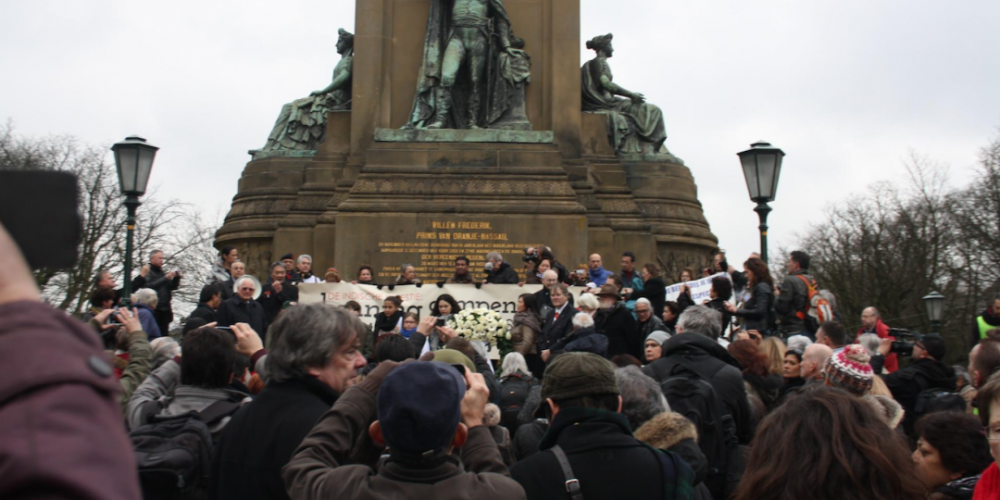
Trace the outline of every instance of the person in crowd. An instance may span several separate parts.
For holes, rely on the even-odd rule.
[[[114,308],[115,296],[113,291],[103,288],[95,288],[91,293],[88,300],[90,306],[82,318],[85,322],[89,323],[103,312]],[[94,328],[99,333],[103,331],[103,321],[95,321]]]
[[[220,306],[217,312],[217,320],[218,326],[230,327],[238,323],[245,323],[256,332],[265,332],[265,312],[260,303],[254,300],[255,284],[249,277],[241,277],[236,282],[237,294],[224,301]]]
[[[376,348],[374,357],[376,362],[380,363],[387,360],[398,362],[402,362],[408,359],[416,359],[417,355],[411,342],[401,335],[388,335],[380,341]]]
[[[726,277],[719,276],[712,279],[709,298],[711,299],[703,305],[720,313],[721,320],[719,337],[725,338],[730,325],[732,321],[732,313],[729,311],[734,308],[731,303],[727,302],[732,298],[732,282]],[[685,292],[678,297],[678,302],[682,310],[695,304],[691,301],[690,290],[685,287]]]
[[[532,248],[526,249],[526,253],[537,252],[540,260],[548,259],[551,263],[551,268],[557,272],[559,283],[570,283],[570,273],[564,265],[558,261],[552,249],[546,245],[537,249]]]
[[[992,464],[989,441],[984,438],[984,429],[979,419],[975,416],[963,413],[945,411],[926,415],[917,422],[915,428],[918,438],[917,449],[911,454],[916,468],[916,474],[930,493],[927,498],[937,500],[971,500],[980,475]]]
[[[687,267],[682,269],[677,279],[677,283],[684,283],[689,282],[693,280],[695,275],[693,269]]]
[[[781,375],[773,374],[769,371],[767,357],[752,340],[743,339],[734,341],[728,346],[727,350],[739,363],[742,368],[742,374],[747,390],[748,397],[752,408],[758,400],[764,406],[755,408],[755,422],[759,422],[767,412],[774,408],[778,400],[785,381]]]
[[[173,319],[172,306],[172,291],[179,289],[181,277],[179,269],[164,273],[165,256],[162,250],[153,250],[150,254],[149,263],[141,268],[140,274],[133,279],[132,290],[147,288],[154,290],[158,296],[158,300],[154,309],[154,313],[159,332],[169,332],[169,326]]]
[[[918,396],[924,390],[937,388],[952,392],[956,390],[955,373],[951,367],[942,362],[948,350],[943,338],[936,334],[924,335],[914,343],[911,356],[912,362],[906,367],[883,378],[894,398],[906,412],[902,425],[908,436],[912,435],[913,425],[919,416],[916,411]],[[893,341],[891,337],[881,340],[880,351],[884,356],[889,353]]]
[[[317,304],[302,304],[283,313],[271,328],[273,340],[264,362],[268,383],[252,403],[230,420],[217,447],[213,467],[212,498],[269,499],[289,499],[281,475],[281,470],[290,460],[295,450],[320,419],[347,389],[353,385],[357,371],[365,362],[360,349],[365,330],[360,320],[348,310]],[[402,348],[411,349],[408,342],[402,341]]]
[[[814,342],[807,337],[803,335],[796,335],[787,338],[786,343],[788,349],[792,349],[804,353],[807,348]]]
[[[98,338],[90,328],[43,301],[35,280],[16,242],[0,223],[0,318],[0,364],[8,376],[0,378],[0,451],[0,497],[13,499],[30,498],[60,498],[124,499],[141,497],[136,474],[134,453],[121,423],[122,413],[117,399],[119,389]]]
[[[622,254],[621,261],[621,272],[618,276],[621,278],[622,286],[633,290],[642,290],[644,283],[639,271],[637,271],[635,265],[637,260],[635,255],[632,251],[627,251]]]
[[[416,270],[412,264],[407,263],[401,266],[401,273],[395,281],[395,285],[419,285],[423,282],[418,278]]]
[[[655,315],[659,317],[663,316],[664,305],[666,300],[666,286],[661,276],[661,271],[658,265],[653,263],[648,263],[642,266],[641,276],[643,279],[643,290],[635,290],[627,288],[623,289],[623,292],[626,296],[626,300],[633,300],[638,301],[639,298],[645,298],[649,300],[652,306]]]
[[[563,498],[580,494],[590,500],[632,498],[686,498],[693,486],[694,475],[689,466],[675,454],[654,452],[633,437],[628,419],[621,414],[622,398],[615,376],[615,368],[609,361],[591,353],[567,353],[556,358],[548,368],[541,388],[542,408],[552,424],[539,445],[542,451],[520,461],[511,470],[512,477],[523,486],[528,500]],[[616,460],[607,460],[607,456],[614,456]]]
[[[513,452],[513,446],[510,431],[504,426],[500,425],[501,419],[501,411],[498,405],[489,402],[484,409],[484,425],[488,428],[493,439],[497,446],[502,458],[503,462],[507,467],[511,467],[516,461]]]
[[[771,336],[773,322],[772,313],[774,302],[773,290],[774,284],[766,263],[759,259],[749,259],[744,263],[745,277],[750,293],[750,298],[744,303],[744,307],[740,309],[728,302],[723,303],[726,310],[734,316],[744,320],[743,328],[747,330],[755,330],[767,337]],[[734,286],[736,282],[734,277]]]
[[[299,278],[295,264],[296,264],[295,255],[292,253],[287,253],[280,258],[279,261],[281,263],[285,266],[286,274],[286,279],[290,282],[295,282],[299,280]]]
[[[230,265],[229,271],[230,271],[232,277],[225,282],[217,284],[222,292],[222,300],[225,301],[236,295],[235,286],[236,281],[237,281],[246,274],[246,264],[240,261],[236,261]]]
[[[878,350],[881,342],[880,338],[874,333],[868,333],[857,336],[857,343],[863,347],[868,353],[870,357],[869,363],[873,371],[877,375],[882,375],[884,369],[886,357],[881,354]]]
[[[589,256],[588,263],[588,282],[592,282],[598,287],[603,286],[606,282],[608,277],[614,273],[611,272],[604,269],[601,255],[596,253]]]
[[[1000,456],[1000,375],[993,375],[982,385],[978,387],[976,405],[981,424],[985,427],[986,435],[990,448],[990,452],[994,462],[984,469],[974,491],[973,500],[986,500],[1000,498]]]
[[[589,313],[579,312],[572,317],[573,330],[569,334],[554,342],[549,349],[544,350],[540,353],[542,360],[548,363],[554,357],[566,352],[589,352],[607,358],[609,347],[609,339],[595,330],[593,317]]]
[[[746,288],[754,288],[748,285],[750,278],[747,272],[740,272],[728,263],[726,257],[726,252],[720,250],[713,258],[713,269],[715,273],[726,273],[730,276],[733,286],[734,291],[738,296]]]
[[[541,336],[542,326],[541,310],[536,295],[532,294],[523,294],[518,297],[517,308],[512,322],[511,333],[512,349],[523,356],[529,369],[541,373],[542,360],[537,350],[536,343]]]
[[[217,321],[217,312],[222,302],[222,292],[218,284],[210,284],[204,286],[200,292],[199,302],[196,308],[189,316],[189,318],[202,318],[208,323]]]
[[[509,263],[504,262],[502,255],[498,252],[493,251],[486,255],[488,273],[484,283],[495,284],[516,284],[520,281],[516,271],[511,267]]]
[[[654,331],[665,331],[665,326],[662,320],[654,314],[651,303],[645,298],[640,298],[635,303],[634,311],[636,316],[638,330],[640,338],[646,338]]]
[[[435,301],[430,308],[432,316],[439,318],[457,314],[461,312],[461,308],[456,299],[449,294],[441,294]]]
[[[822,371],[826,386],[835,387],[842,389],[857,396],[863,396],[869,393],[872,387],[874,374],[868,362],[869,356],[867,351],[861,346],[854,343],[831,355],[824,366]]]
[[[408,340],[412,335],[416,333],[417,327],[419,323],[419,318],[417,314],[413,312],[406,312],[403,316],[401,325],[398,333],[406,339]]]
[[[542,278],[545,272],[552,269],[551,261],[548,259],[541,259],[536,263],[530,261],[525,263],[525,281],[521,284],[543,284]]]
[[[358,268],[357,274],[357,279],[351,284],[377,285],[374,279],[374,271],[372,267],[368,265],[363,265]]]
[[[581,293],[579,297],[576,301],[576,307],[579,312],[584,312],[589,314],[594,317],[600,309],[601,304],[598,298],[592,293]]]
[[[988,337],[979,341],[971,350],[969,356],[969,366],[971,385],[977,389],[983,386],[994,372],[995,374],[1000,368],[1000,341]]]
[[[551,269],[542,273],[542,282],[543,288],[537,292],[535,292],[535,295],[538,299],[540,308],[544,314],[546,308],[552,308],[551,293],[552,288],[559,284],[558,275],[559,274],[555,271]]]
[[[643,357],[643,345],[644,337],[639,330],[635,320],[625,306],[616,287],[612,284],[605,283],[596,294],[600,304],[600,308],[593,318],[595,324],[596,332],[606,337],[608,341],[607,352],[607,357],[622,354],[629,354],[638,358]]]
[[[663,346],[663,357],[644,367],[642,372],[661,383],[673,374],[673,370],[676,365],[690,366],[699,373],[714,374],[710,377],[705,377],[725,405],[727,414],[731,416],[735,425],[738,438],[741,443],[748,443],[751,437],[752,415],[739,362],[717,342],[720,317],[718,312],[703,306],[692,306],[682,313],[678,322],[677,334],[670,338]]]
[[[658,330],[650,333],[646,338],[644,346],[644,352],[646,364],[649,364],[661,358],[663,354],[663,345],[670,339],[672,335],[666,331]]]
[[[117,307],[122,296],[123,290],[120,288],[116,288],[116,284],[114,279],[110,272],[105,270],[101,270],[95,275],[94,284],[94,288],[111,291],[114,297],[111,307]]]
[[[620,295],[624,297],[624,283],[620,275],[612,274],[607,278],[606,284],[614,284]],[[635,309],[636,300],[623,300],[625,304],[626,309],[632,314],[633,318],[636,318]]]
[[[732,498],[736,500],[774,500],[797,499],[826,500],[886,500],[923,498],[925,489],[917,477],[907,444],[895,433],[887,431],[884,423],[867,402],[837,389],[820,387],[789,399],[764,419],[749,450],[746,470]],[[825,443],[817,446],[802,446],[801,443]]]
[[[474,284],[476,281],[471,272],[469,266],[469,259],[463,255],[455,258],[454,262],[455,270],[453,276],[447,279],[446,284]]]
[[[674,301],[665,301],[662,317],[664,326],[667,332],[672,334],[675,333],[677,321],[682,311],[681,310],[678,303]]]
[[[389,361],[381,364],[360,383],[343,394],[304,440],[282,474],[289,497],[303,500],[337,498],[474,498],[479,500],[524,499],[524,490],[512,479],[484,419],[489,393],[482,375],[466,370],[464,377],[451,366],[436,362],[415,362],[399,364]],[[388,448],[388,460],[378,469],[374,468],[381,454],[382,445]]]
[[[964,367],[960,365],[953,365],[952,367],[956,374],[956,389],[966,402],[966,412],[970,414],[975,414],[975,409],[974,403],[976,396],[976,390],[971,384],[971,378],[968,370]]]
[[[571,286],[577,286],[584,287],[586,291],[593,287],[589,286],[592,282],[590,281],[588,267],[584,265],[581,265],[572,273],[569,276],[568,284]]]
[[[307,254],[301,254],[296,260],[295,269],[297,277],[292,284],[307,283],[320,283],[323,281],[317,276],[312,273],[313,258]]]
[[[401,325],[403,316],[402,305],[402,299],[398,296],[387,296],[383,303],[383,310],[375,315],[374,326],[374,330],[376,338],[384,333],[396,332]]]
[[[408,338],[417,353],[422,354],[426,352],[432,352],[444,349],[449,342],[459,336],[451,327],[439,325],[437,323],[438,318],[434,316],[428,316],[419,322],[416,331],[417,335],[412,335]]]
[[[232,379],[237,354],[237,344],[232,333],[212,328],[202,328],[191,332],[183,339],[181,361],[169,361],[148,376],[135,391],[127,406],[126,421],[131,429],[136,429],[146,423],[150,415],[177,416],[193,411],[198,412],[219,401],[249,403],[252,399],[243,394],[227,389]],[[213,437],[217,439],[232,417],[226,416],[209,427]]]
[[[536,348],[539,353],[550,348],[555,342],[569,334],[572,330],[572,320],[576,312],[573,307],[567,286],[557,282],[550,291],[550,296],[552,307],[548,310],[542,325],[542,335],[538,338]]]
[[[515,351],[505,355],[502,361],[502,368],[499,378],[501,397],[499,408],[501,412],[501,423],[515,436],[520,423],[518,417],[526,402],[532,388],[538,386],[539,382],[527,365],[526,359],[519,353]]]
[[[180,345],[177,340],[171,337],[160,337],[149,343],[151,350],[150,371],[156,370],[166,362],[175,358],[180,355]]]
[[[809,305],[807,282],[812,280],[807,274],[810,263],[810,258],[808,254],[802,251],[792,251],[787,266],[788,274],[778,289],[774,308],[780,320],[779,330],[782,336],[786,338],[793,335],[804,334],[811,337],[813,332],[807,332],[804,321]]]
[[[137,310],[139,319],[143,330],[147,333],[148,340],[152,340],[162,335],[159,324],[156,320],[156,316],[155,312],[158,305],[159,298],[157,292],[151,289],[139,289],[133,294],[132,299],[133,305]]]
[[[298,287],[292,284],[286,272],[286,266],[280,262],[276,262],[270,266],[270,277],[267,283],[263,287],[262,292],[257,299],[264,311],[265,319],[265,330],[275,321],[283,306],[287,302],[297,302],[299,295]]]
[[[815,383],[822,382],[824,379],[822,371],[832,354],[832,350],[824,344],[815,343],[808,346],[803,353],[800,369],[800,375],[807,383]]]
[[[874,307],[868,307],[863,310],[861,317],[862,326],[858,331],[856,337],[860,338],[861,335],[869,333],[876,334],[879,339],[890,338],[890,327],[885,324],[882,320],[880,312]],[[896,372],[899,368],[899,362],[896,353],[891,353],[884,357],[884,369],[890,373]]]
[[[331,283],[338,283],[342,282],[342,278],[340,275],[338,270],[334,267],[329,267],[326,271],[323,276],[322,280],[316,282]],[[317,275],[317,280],[319,279]]]
[[[821,324],[815,335],[817,343],[824,344],[831,348],[833,354],[837,354],[843,351],[848,342],[847,332],[841,323],[834,321],[828,321]]]
[[[767,357],[768,372],[779,376],[783,374],[783,370],[785,355],[787,348],[779,337],[765,337],[760,343],[759,348],[762,353]]]
[[[971,343],[970,345],[974,345],[982,339],[987,338],[987,334],[991,329],[1000,328],[1000,295],[997,295],[992,301],[988,307],[974,319],[972,332]]]
[[[132,395],[152,370],[150,365],[151,351],[150,344],[138,318],[137,311],[134,307],[130,314],[124,309],[117,311],[114,315],[115,320],[123,326],[118,328],[116,337],[118,350],[114,352],[116,364],[121,360],[122,366],[116,366],[114,370],[115,376],[121,388],[121,392],[118,396],[120,408],[123,414]]]
[[[237,262],[239,258],[237,247],[227,245],[222,247],[218,258],[213,265],[210,276],[207,281],[207,285],[218,284],[222,284],[232,279],[231,267],[233,263]]]
[[[366,332],[362,339],[362,354],[368,359],[373,359],[375,346],[375,337],[373,327],[365,323],[363,323]],[[351,300],[344,304],[344,307],[357,317],[360,319],[362,315],[362,309],[359,302]]]
[[[803,353],[790,349],[785,352],[782,375],[784,380],[784,384],[779,393],[779,401],[783,400],[788,394],[798,389],[804,385],[806,381],[801,375],[801,366],[803,359]]]

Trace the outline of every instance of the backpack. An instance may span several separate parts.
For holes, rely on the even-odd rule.
[[[802,275],[795,275],[804,282],[807,288],[807,310],[803,312],[797,312],[795,316],[804,321],[805,328],[811,333],[816,333],[822,323],[834,320],[834,316],[833,309],[828,300],[819,294],[814,282],[810,279]]]
[[[144,500],[202,499],[207,497],[208,482],[212,456],[213,442],[209,426],[234,413],[240,408],[241,403],[225,400],[214,403],[200,412],[192,411],[178,416],[150,416],[147,424],[137,428],[129,434],[135,454],[139,478]]]
[[[940,388],[929,388],[922,391],[918,394],[914,408],[913,422],[915,422],[925,415],[943,411],[954,411],[965,412],[967,408],[967,404],[964,398],[959,394],[955,392]]]
[[[513,433],[517,429],[518,425],[517,418],[525,403],[532,387],[537,384],[537,379],[531,377],[525,378],[518,374],[515,374],[508,377],[501,382],[501,399],[500,403],[501,415],[501,424]]]
[[[742,471],[738,471],[734,481],[729,477],[734,475],[729,463],[738,450],[735,423],[722,401],[709,381],[713,377],[726,365],[719,360],[718,367],[705,369],[685,359],[680,359],[671,369],[670,373],[661,383],[661,389],[669,404],[671,410],[684,416],[694,424],[699,436],[699,446],[706,459],[709,468],[705,483],[714,498],[727,498],[734,488]]]

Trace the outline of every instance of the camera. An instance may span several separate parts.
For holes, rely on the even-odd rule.
[[[888,334],[888,335],[896,338],[897,340],[893,341],[890,352],[903,357],[912,355],[912,351],[917,339],[917,334],[909,330],[898,328],[890,328]]]
[[[525,255],[521,258],[525,262],[535,262],[536,264],[540,261],[540,257],[537,249],[531,247],[527,247],[523,250]]]
[[[437,327],[443,327],[447,325],[447,321],[451,319],[453,315],[449,314],[447,315],[443,315],[439,317],[438,318],[435,323],[436,328]]]

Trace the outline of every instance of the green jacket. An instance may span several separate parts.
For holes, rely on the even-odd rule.
[[[139,330],[129,333],[129,361],[119,380],[122,391],[119,397],[119,401],[122,411],[124,412],[132,395],[151,372],[151,347],[145,331]]]

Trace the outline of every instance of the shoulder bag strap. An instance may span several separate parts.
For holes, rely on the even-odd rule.
[[[583,500],[583,496],[580,487],[579,481],[575,477],[566,454],[559,445],[555,445],[550,449],[555,456],[562,470],[566,480],[565,484],[566,490],[572,500]]]
[[[225,417],[235,413],[241,406],[241,402],[234,402],[230,400],[222,400],[214,403],[198,413],[198,418],[207,425],[211,425]]]

